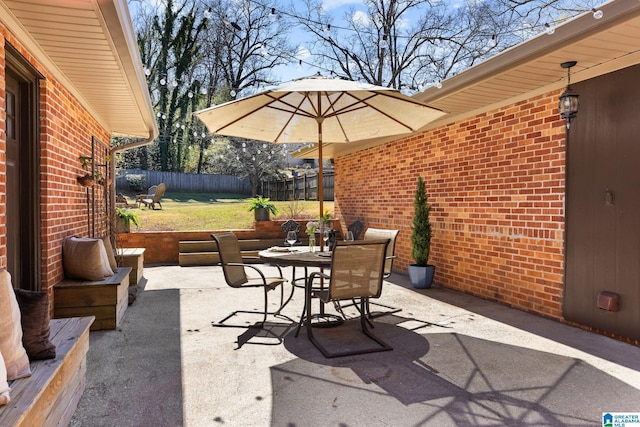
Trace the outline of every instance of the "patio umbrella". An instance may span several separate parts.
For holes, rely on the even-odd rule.
[[[302,143],[317,142],[319,152],[318,195],[321,216],[323,212],[323,184],[322,151],[323,143],[346,143],[375,138],[411,133],[444,114],[441,110],[435,109],[400,93],[394,89],[346,80],[328,78],[319,75],[299,79],[257,94],[198,111],[194,113],[207,127],[211,133],[277,143]]]

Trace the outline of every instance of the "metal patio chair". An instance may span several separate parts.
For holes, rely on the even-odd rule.
[[[333,250],[332,257],[331,271],[328,275],[321,272],[314,272],[309,276],[305,298],[305,306],[310,307],[311,296],[315,296],[325,303],[346,300],[359,299],[360,309],[360,325],[363,333],[378,345],[373,348],[350,350],[333,352],[324,347],[313,335],[310,309],[306,314],[307,318],[306,327],[308,337],[313,344],[328,358],[391,350],[393,348],[374,335],[366,325],[370,322],[367,318],[365,306],[370,298],[379,298],[382,288],[385,259],[387,247],[389,243],[388,239],[365,240],[349,242],[338,242]],[[329,280],[328,287],[324,290],[313,289],[313,280],[324,280]]]
[[[223,270],[226,283],[233,288],[262,288],[264,292],[264,308],[262,321],[258,323],[263,325],[266,321],[268,315],[279,315],[281,310],[285,305],[283,284],[288,281],[283,276],[281,268],[277,266],[280,275],[276,277],[268,277],[256,266],[252,264],[247,264],[243,262],[240,246],[236,235],[232,232],[212,234],[212,238],[216,241]],[[280,300],[280,308],[274,312],[268,312],[268,292],[279,287],[281,291]],[[248,310],[236,310],[217,323],[213,323],[213,326],[245,327],[246,326],[230,325],[224,324],[225,321],[239,313],[246,313],[255,314],[260,312]],[[248,277],[246,268],[255,273],[251,275],[258,277]]]

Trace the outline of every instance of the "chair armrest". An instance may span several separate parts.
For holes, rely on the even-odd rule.
[[[225,265],[230,266],[236,266],[247,267],[257,272],[263,281],[264,282],[266,283],[266,278],[261,270],[254,265],[250,264],[242,263],[228,263]],[[287,281],[283,276],[281,268],[279,266],[275,266],[278,268],[279,273],[279,277],[285,279],[283,280]]]

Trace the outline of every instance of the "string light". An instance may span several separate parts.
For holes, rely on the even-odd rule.
[[[592,8],[593,17],[597,20],[601,19],[603,16],[603,12],[600,10],[596,8]]]
[[[549,23],[545,23],[544,25],[545,29],[545,32],[550,35],[554,34],[555,30],[555,28],[551,25]]]

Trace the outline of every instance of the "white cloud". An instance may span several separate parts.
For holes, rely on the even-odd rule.
[[[362,11],[356,11],[352,16],[351,20],[355,23],[361,24],[365,25],[370,23],[370,17],[366,12]]]
[[[298,59],[303,60],[311,56],[311,54],[309,50],[304,46],[300,45],[297,49],[295,56]]]
[[[361,5],[363,4],[363,0],[323,0],[323,9],[328,10],[339,8],[348,5]]]

